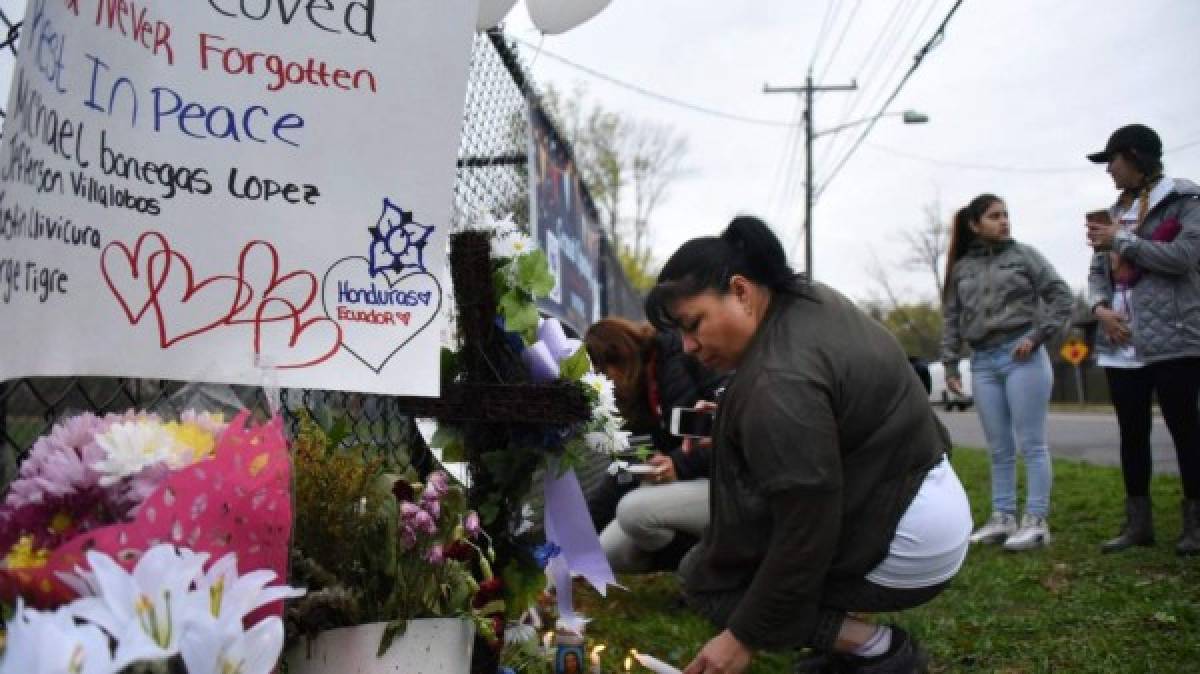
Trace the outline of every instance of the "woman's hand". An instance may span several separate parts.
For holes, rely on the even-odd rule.
[[[957,376],[947,376],[945,379],[946,388],[956,395],[963,395],[963,393],[961,377]]]
[[[677,480],[678,477],[673,460],[669,456],[661,454],[655,454],[647,459],[647,463],[658,468],[655,472],[646,477],[651,481],[658,484],[670,483]]]
[[[1023,361],[1028,360],[1033,352],[1036,348],[1036,345],[1032,339],[1028,338],[1023,338],[1014,349],[1012,354],[1014,358],[1019,361]]]
[[[1114,237],[1118,230],[1118,225],[1114,223],[1087,222],[1087,239],[1095,251],[1104,251],[1111,250]]]
[[[1101,328],[1110,342],[1116,345],[1124,345],[1128,343],[1132,336],[1128,323],[1120,313],[1104,306],[1099,306],[1095,309],[1094,314],[1098,320]]]
[[[711,438],[702,438],[684,437],[682,444],[682,449],[685,454],[689,453],[696,447],[710,448],[712,444]],[[715,411],[718,405],[714,402],[701,400],[696,402],[692,409],[703,411]]]
[[[727,628],[708,642],[682,674],[739,674],[747,668],[753,656],[753,652],[739,641]]]

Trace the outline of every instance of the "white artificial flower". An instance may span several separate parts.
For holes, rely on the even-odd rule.
[[[520,644],[537,640],[537,630],[531,625],[522,623],[515,625],[511,624],[507,626],[504,631],[504,641],[506,645]]]
[[[105,433],[97,435],[96,442],[105,452],[105,457],[93,465],[93,469],[101,475],[99,483],[105,487],[118,483],[122,478],[138,474],[145,468],[164,462],[173,468],[180,468],[185,456],[193,454],[190,449],[179,445],[172,434],[159,422],[147,420],[114,423]]]
[[[300,597],[305,594],[305,590],[286,586],[266,587],[278,576],[274,571],[265,569],[253,571],[241,576],[238,575],[236,554],[231,552],[222,557],[196,580],[196,590],[192,594],[193,600],[198,601],[200,610],[207,609],[218,622],[236,623],[240,625],[246,616],[258,608],[276,601]]]
[[[496,234],[492,240],[491,247],[491,253],[494,258],[516,258],[532,252],[536,247],[532,237],[516,229],[504,234]]]
[[[180,651],[188,673],[239,674],[271,674],[274,670],[283,647],[284,639],[283,623],[278,616],[269,616],[248,630],[242,630],[241,620],[229,621],[209,621],[191,624],[181,639]]]
[[[22,600],[18,597],[16,611],[7,625],[6,649],[0,660],[0,674],[112,674],[119,669],[114,666],[107,635],[94,625],[77,625],[72,614],[64,609],[54,612],[42,612],[25,608]]]
[[[628,451],[629,447],[629,437],[632,433],[625,431],[619,431],[612,433],[602,431],[591,431],[584,434],[584,441],[592,451],[603,454],[613,454]]]
[[[105,630],[117,641],[114,666],[118,670],[138,660],[170,658],[179,652],[179,640],[187,624],[198,622],[207,617],[189,597],[190,588],[201,576],[201,571],[208,556],[161,543],[149,549],[139,560],[132,573],[127,572],[107,555],[91,550],[86,555],[92,573],[88,583],[98,591],[97,596],[81,598],[66,607],[73,615]]]
[[[615,391],[615,386],[611,380],[602,373],[592,372],[585,373],[580,381],[590,388],[596,395],[599,407],[603,409],[609,409],[616,410]]]

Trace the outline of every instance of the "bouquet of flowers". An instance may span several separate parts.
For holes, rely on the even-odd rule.
[[[279,616],[269,616],[246,630],[244,622],[252,612],[270,603],[302,595],[304,591],[284,586],[268,586],[276,577],[271,570],[238,575],[237,554],[231,552],[205,568],[209,555],[162,543],[147,550],[129,573],[109,555],[93,550],[85,554],[90,571],[77,570],[62,579],[78,589],[81,597],[49,612],[28,608],[20,598],[7,628],[7,647],[0,659],[0,674],[68,672],[82,674],[116,674],[134,666],[164,672],[182,665],[191,673],[269,674],[276,667],[285,633]]]
[[[219,415],[189,410],[169,420],[152,413],[135,411],[102,417],[86,413],[63,420],[35,442],[0,506],[0,602],[10,619],[1,672],[117,672],[130,665],[154,667],[182,659],[191,671],[269,671],[277,658],[282,629],[280,600],[303,593],[289,588],[266,588],[267,584],[286,573],[288,543],[291,529],[290,464],[280,418],[256,425],[245,411],[228,423]],[[241,577],[238,564],[255,570]]]
[[[293,634],[314,636],[322,630],[378,622],[389,623],[378,649],[381,656],[412,619],[454,617],[474,619],[479,633],[494,641],[497,632],[492,619],[504,606],[493,602],[498,596],[490,562],[490,552],[477,513],[468,510],[464,490],[442,470],[433,470],[422,481],[405,457],[397,457],[373,447],[343,446],[346,434],[337,424],[327,430],[304,417],[295,443],[297,524],[292,555],[294,581],[309,586],[309,595],[289,608],[286,619]]]

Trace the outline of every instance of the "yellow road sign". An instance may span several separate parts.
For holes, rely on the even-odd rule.
[[[1065,360],[1076,366],[1080,365],[1088,355],[1088,347],[1081,339],[1073,338],[1066,341],[1061,347],[1060,354]]]

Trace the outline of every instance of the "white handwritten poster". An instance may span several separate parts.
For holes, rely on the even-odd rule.
[[[0,379],[44,375],[113,375],[437,396],[439,335],[444,325],[446,241],[477,0],[30,0],[25,14],[0,154]]]

